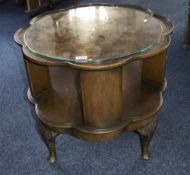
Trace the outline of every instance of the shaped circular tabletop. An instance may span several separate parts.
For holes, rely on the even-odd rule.
[[[146,10],[139,8],[134,8],[126,6],[92,5],[64,10],[53,11],[34,18],[25,32],[24,37],[24,42],[28,49],[34,54],[50,59],[62,60],[64,61],[90,63],[101,62],[107,60],[113,60],[121,58],[126,58],[135,54],[140,54],[154,47],[161,39],[163,31],[163,28],[158,19],[154,17],[152,12],[150,10]]]

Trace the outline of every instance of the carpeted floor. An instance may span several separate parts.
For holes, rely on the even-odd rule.
[[[169,52],[167,69],[168,89],[164,96],[165,102],[163,107],[159,114],[159,124],[151,144],[151,150],[154,158],[150,161],[144,161],[140,159],[140,148],[139,139],[137,135],[133,133],[126,133],[119,137],[111,141],[100,143],[93,143],[82,141],[67,135],[58,137],[57,142],[58,163],[50,166],[46,160],[48,152],[44,144],[39,137],[35,129],[35,124],[32,112],[33,108],[26,99],[26,91],[27,83],[21,51],[15,43],[13,39],[14,32],[20,27],[26,24],[30,19],[24,12],[24,7],[17,6],[13,0],[7,0],[3,3],[0,3],[0,175],[99,175],[189,175],[190,171],[190,72],[190,51],[185,51],[183,47],[183,39],[187,15],[187,0],[106,0],[102,1],[98,0],[91,1],[81,0],[80,3],[95,2],[110,2],[138,4],[150,8],[156,12],[170,18],[175,23],[175,28],[172,39],[172,44]],[[58,9],[70,6],[69,0],[64,0],[57,7]]]

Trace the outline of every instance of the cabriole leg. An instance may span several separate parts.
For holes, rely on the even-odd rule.
[[[39,121],[38,124],[38,131],[41,137],[47,146],[49,151],[49,159],[48,157],[49,163],[53,163],[56,162],[57,158],[56,153],[56,147],[55,142],[56,138],[58,135],[58,133],[56,133],[48,129]]]
[[[151,155],[149,149],[149,145],[155,130],[157,125],[157,121],[155,118],[155,120],[145,127],[137,130],[138,134],[139,132],[141,142],[142,156],[142,157],[144,160],[148,160],[151,159]]]

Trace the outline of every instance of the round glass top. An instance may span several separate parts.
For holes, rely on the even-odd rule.
[[[25,44],[32,53],[39,55],[48,59],[54,59],[79,63],[98,63],[107,60],[113,60],[121,58],[126,58],[132,55],[142,53],[154,47],[160,39],[163,31],[162,26],[158,20],[154,18],[152,12],[130,7],[110,6],[103,5],[99,6],[93,5],[89,6],[74,8],[67,10],[60,10],[36,17],[31,23],[24,35],[24,40]]]

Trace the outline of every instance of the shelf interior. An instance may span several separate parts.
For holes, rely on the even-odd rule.
[[[38,115],[42,121],[53,127],[64,128],[70,128],[74,127],[83,128],[88,128],[83,118],[82,109],[81,111],[82,105],[80,94],[79,72],[70,68],[66,67],[50,67],[49,72],[52,86],[41,94],[35,101]],[[162,103],[162,96],[161,89],[157,87],[147,83],[142,80],[142,61],[136,61],[123,66],[122,79],[122,115],[119,121],[114,124],[113,128],[121,126],[126,125],[131,121],[138,121],[150,117],[160,110]],[[100,99],[100,103],[103,101]]]

